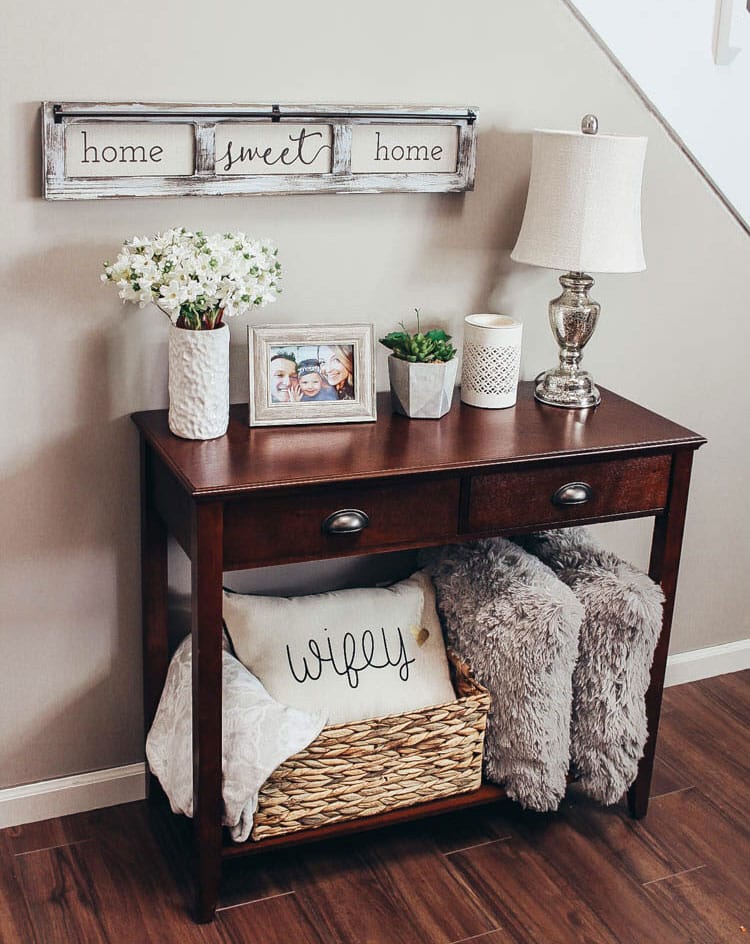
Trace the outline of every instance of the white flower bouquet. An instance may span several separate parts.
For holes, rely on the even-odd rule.
[[[248,309],[272,303],[280,291],[281,266],[277,258],[277,250],[269,240],[251,240],[242,233],[207,235],[182,228],[169,230],[152,238],[137,237],[125,242],[115,262],[105,262],[101,280],[115,283],[124,302],[136,303],[142,308],[151,302],[167,314],[176,327],[194,330],[216,329],[224,323],[224,318],[245,313]]]

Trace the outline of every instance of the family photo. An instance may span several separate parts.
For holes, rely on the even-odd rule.
[[[287,403],[306,403],[355,399],[354,348],[352,344],[281,344],[269,346],[268,393],[270,404]]]
[[[372,323],[357,324],[277,325],[252,326],[248,328],[249,410],[249,426],[363,422],[373,422],[376,415],[374,347],[374,328]]]

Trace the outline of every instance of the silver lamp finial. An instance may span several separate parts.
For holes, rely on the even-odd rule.
[[[581,121],[581,131],[585,134],[595,135],[598,130],[598,120],[596,116],[592,114],[586,114]]]

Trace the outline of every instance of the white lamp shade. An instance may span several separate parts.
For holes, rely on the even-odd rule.
[[[583,272],[633,272],[645,269],[641,232],[641,188],[647,138],[553,131],[534,131],[533,138],[531,176],[522,228],[510,258],[517,261],[555,269]]]

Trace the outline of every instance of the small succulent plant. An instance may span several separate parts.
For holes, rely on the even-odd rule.
[[[419,320],[419,309],[415,309],[417,325],[417,333],[410,333],[402,320],[401,324],[402,331],[391,332],[384,337],[380,339],[380,343],[391,350],[394,356],[400,359],[414,363],[437,363],[450,361],[457,353],[455,348],[450,344],[451,336],[441,329],[435,329],[422,333]]]

